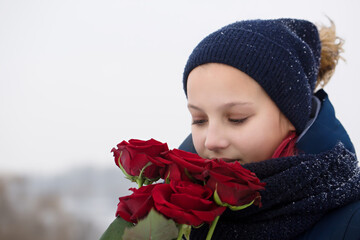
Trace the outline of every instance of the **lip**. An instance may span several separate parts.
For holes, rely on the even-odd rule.
[[[233,162],[240,161],[240,159],[235,159],[225,158],[221,158],[223,161],[228,162]]]

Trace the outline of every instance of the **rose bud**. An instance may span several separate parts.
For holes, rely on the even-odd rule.
[[[187,181],[171,181],[171,184],[162,184],[153,189],[152,194],[156,210],[169,218],[173,219],[176,223],[197,226],[203,223],[211,223],[215,218],[223,213],[226,208],[215,204],[211,197],[213,193],[211,189],[205,186]]]
[[[207,186],[211,188],[214,192],[215,201],[222,206],[227,206],[234,210],[239,210],[253,204],[261,206],[259,190],[264,190],[265,183],[261,183],[254,173],[242,167],[239,162],[226,162],[222,160],[215,160],[207,165],[209,172],[209,178],[207,182]]]
[[[141,174],[143,175],[139,177],[144,177],[149,180],[156,180],[160,178],[160,174],[161,170],[165,165],[160,162],[156,160],[162,152],[168,151],[168,147],[166,143],[162,143],[153,139],[146,141],[132,139],[128,141],[130,142],[123,141],[117,145],[117,150],[115,147],[111,150],[113,153],[115,158],[115,162],[122,170],[127,177],[133,181],[137,179],[136,177]]]
[[[157,184],[152,185],[144,186],[138,189],[132,188],[129,190],[133,191],[133,194],[128,196],[120,197],[116,214],[117,217],[120,217],[129,222],[137,223],[138,221],[146,216],[154,206],[154,203],[152,198],[151,193],[153,189]]]

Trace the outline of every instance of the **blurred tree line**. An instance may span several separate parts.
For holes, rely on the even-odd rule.
[[[61,199],[59,195],[55,193],[50,193],[39,195],[30,194],[26,190],[27,179],[25,177],[11,176],[0,176],[0,240],[15,240],[19,239],[24,240],[80,240],[99,239],[98,232],[91,222],[87,222],[83,219],[80,219],[73,215],[65,211],[61,203]]]

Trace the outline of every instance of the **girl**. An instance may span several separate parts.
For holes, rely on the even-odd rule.
[[[241,211],[228,210],[222,215],[213,235],[214,239],[360,239],[360,174],[354,148],[345,130],[335,116],[334,110],[324,90],[314,91],[318,85],[324,86],[332,75],[342,49],[342,42],[336,37],[334,24],[330,28],[323,27],[318,31],[315,25],[308,21],[295,19],[278,19],[274,20],[254,20],[237,22],[226,26],[204,38],[192,52],[185,67],[183,79],[183,85],[188,101],[188,107],[192,117],[192,133],[179,148],[197,153],[204,158],[222,158],[226,161],[238,161],[257,175],[262,181],[267,183],[265,190],[261,192],[262,198],[262,208],[251,207]],[[208,225],[191,231],[191,239],[204,239],[208,231]]]

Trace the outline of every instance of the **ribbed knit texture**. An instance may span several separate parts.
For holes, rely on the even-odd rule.
[[[318,73],[320,58],[321,46],[317,29],[312,23],[304,20],[288,19],[278,19],[274,20],[254,20],[237,22],[224,27],[204,38],[192,52],[185,67],[183,78],[183,87],[187,95],[187,81],[189,73],[197,66],[208,63],[223,63],[234,67],[244,72],[258,82],[295,127],[298,133],[301,133],[308,121],[311,109],[311,97],[313,93]]]
[[[257,163],[252,163],[244,166],[255,173],[263,181],[267,183],[265,190],[261,192],[263,208],[259,208],[254,206],[238,211],[227,210],[220,218],[212,239],[230,240],[239,239],[243,240],[248,239],[277,239],[293,239],[313,226],[325,214],[331,210],[344,206],[360,198],[360,170],[355,155],[346,150],[340,142],[334,149],[321,154],[305,154],[291,157],[272,159]],[[201,228],[192,230],[191,239],[196,240],[205,239],[208,229],[207,225]]]

